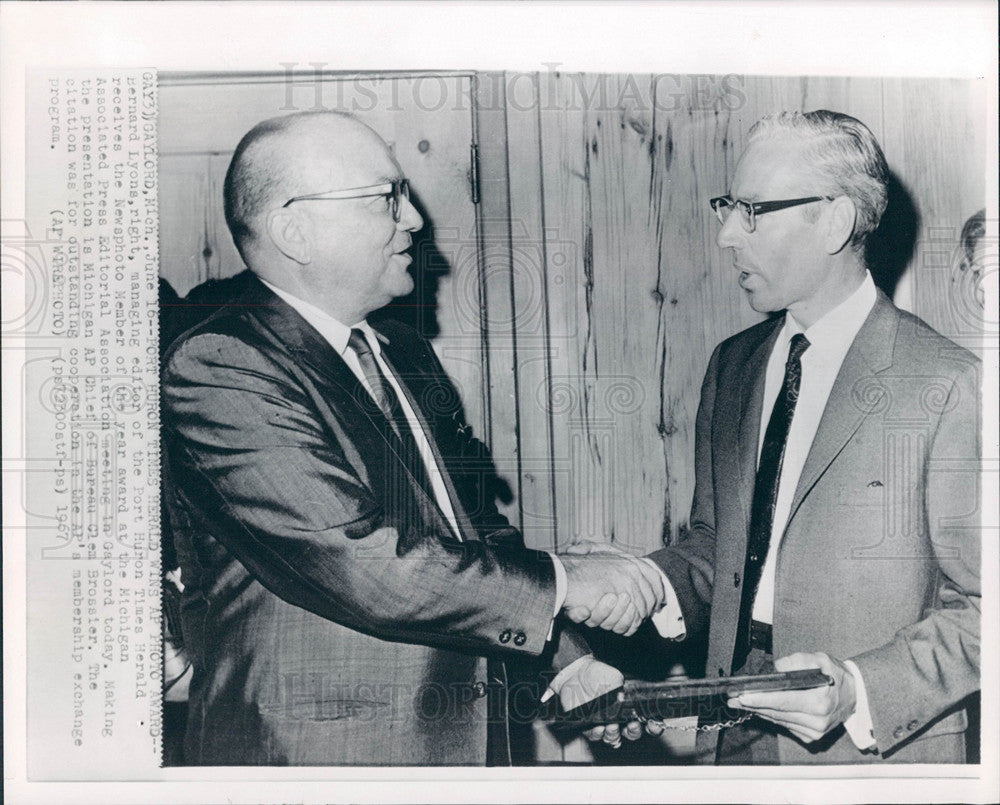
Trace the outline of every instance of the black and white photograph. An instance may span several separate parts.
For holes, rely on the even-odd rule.
[[[83,24],[79,9],[1,8],[7,30],[67,31],[63,16],[96,31],[143,31],[139,40],[3,58],[3,88],[20,99],[4,102],[4,351],[5,439],[4,590],[5,767],[14,802],[513,801],[991,801],[997,794],[997,250],[996,4],[835,3],[582,4],[138,4],[141,22],[110,2]]]

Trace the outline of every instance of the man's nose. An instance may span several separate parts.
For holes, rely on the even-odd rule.
[[[746,236],[746,231],[739,219],[740,215],[738,211],[733,211],[722,225],[717,235],[716,241],[719,248],[735,248],[739,243],[742,238]]]
[[[399,229],[406,231],[415,232],[422,228],[424,222],[422,217],[409,198],[404,196],[400,198],[400,219],[397,225]]]

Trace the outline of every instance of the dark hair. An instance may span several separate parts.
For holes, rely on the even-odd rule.
[[[985,208],[971,215],[963,225],[960,238],[963,268],[974,264],[977,247],[985,234]]]

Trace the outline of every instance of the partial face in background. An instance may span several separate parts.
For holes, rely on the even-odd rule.
[[[394,221],[391,202],[384,194],[357,198],[295,200],[288,208],[301,218],[308,243],[309,262],[301,267],[302,282],[319,297],[316,302],[336,303],[321,306],[353,311],[363,316],[414,290],[414,281],[407,270],[413,258],[405,252],[412,244],[411,233],[420,229],[424,220],[405,196],[399,199],[399,221]],[[296,197],[387,184],[402,177],[401,169],[383,141],[369,129],[353,120],[332,116],[308,120],[288,144],[297,150],[292,156],[294,178],[292,195]]]
[[[824,259],[827,255],[816,217],[806,210],[813,205],[804,205],[758,215],[754,233],[747,232],[736,213],[729,216],[716,238],[720,248],[732,248],[735,267],[739,273],[738,281],[754,311],[766,313],[788,310],[794,315],[797,309],[814,305],[816,296],[821,293],[826,276]],[[803,155],[803,141],[798,138],[783,135],[754,141],[740,158],[730,190],[732,199],[753,202],[774,201],[824,195],[825,191],[811,174]]]

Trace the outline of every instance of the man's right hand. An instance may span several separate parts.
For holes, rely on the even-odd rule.
[[[665,603],[666,597],[661,576],[651,564],[621,552],[594,550],[585,555],[561,554],[560,558],[567,573],[567,593],[562,610],[570,620],[592,627],[598,627],[628,636],[634,633],[642,622]]]

